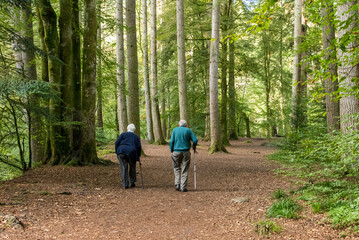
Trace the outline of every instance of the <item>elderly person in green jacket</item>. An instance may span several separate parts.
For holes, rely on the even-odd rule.
[[[179,127],[174,128],[171,137],[169,144],[170,149],[173,162],[174,173],[175,181],[175,187],[177,191],[187,192],[188,175],[191,157],[190,148],[191,150],[191,140],[193,143],[193,150],[196,151],[196,146],[198,141],[195,135],[192,130],[187,127],[187,122],[184,120],[179,120]]]

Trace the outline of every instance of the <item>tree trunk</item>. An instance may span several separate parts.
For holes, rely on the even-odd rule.
[[[23,46],[24,51],[22,55],[25,76],[28,80],[37,81],[37,75],[35,58],[35,54],[33,49],[30,45],[34,45],[34,39],[32,17],[32,10],[31,1],[27,1],[22,7],[22,18],[24,29],[24,37],[28,45]],[[41,115],[37,112],[32,111],[28,110],[29,116],[30,114],[29,121],[30,129],[29,133],[30,143],[30,152],[31,154],[29,163],[29,167],[31,167],[31,161],[38,162],[42,161],[44,158],[44,142],[46,137],[43,133],[45,129],[43,127],[42,119]],[[28,99],[28,104],[31,106],[39,106],[40,104],[39,100],[35,95],[30,95]]]
[[[227,38],[224,37],[227,35],[228,25],[228,13],[229,13],[227,4],[225,4],[224,10],[225,14],[225,18],[222,29],[222,34],[224,39],[222,43],[222,47],[221,76],[221,99],[222,97],[221,106],[221,121],[222,143],[225,145],[229,145],[227,129],[227,64],[228,47]]]
[[[73,59],[72,64],[73,84],[74,88],[73,92],[74,96],[74,105],[73,120],[79,122],[83,121],[81,116],[82,112],[82,107],[81,74],[81,41],[80,26],[79,9],[79,5],[78,0],[72,0],[73,5],[72,10],[72,53]],[[73,149],[78,155],[82,155],[81,146],[81,126],[77,124],[73,126]],[[81,156],[78,158],[81,159]]]
[[[56,14],[49,1],[45,0],[39,0],[38,4],[40,16],[44,27],[45,35],[45,44],[47,53],[50,55],[48,64],[49,70],[49,82],[53,84],[52,86],[54,90],[57,94],[59,98],[51,98],[49,107],[51,116],[55,119],[50,126],[51,157],[49,161],[51,164],[56,165],[60,163],[62,159],[63,154],[62,135],[62,128],[58,123],[61,119],[61,107],[60,94],[61,90],[59,86],[61,85],[60,64],[58,60],[59,56],[59,39],[57,29],[57,18]]]
[[[235,70],[235,54],[234,56],[235,49],[234,40],[231,38],[229,38],[229,66],[228,72],[229,70],[228,87],[228,121],[229,139],[234,139],[232,140],[238,139],[238,136],[236,130],[236,99],[235,78],[234,74]],[[230,6],[229,10],[230,12],[229,19],[230,25],[230,29],[234,28],[233,24],[232,24],[234,20],[233,17],[233,5],[231,4],[232,0],[230,0]]]
[[[184,20],[184,0],[176,0],[176,4],[177,26],[177,46],[178,68],[178,80],[179,100],[180,118],[185,120],[189,123],[188,115],[187,92],[186,70],[185,49],[185,43]]]
[[[299,102],[301,97],[299,92],[301,77],[300,75],[301,71],[300,63],[301,59],[301,54],[299,49],[301,41],[302,27],[302,0],[295,0],[294,13],[294,49],[293,72],[292,95],[292,107],[291,118],[292,126],[294,130],[298,130],[299,126],[299,118],[298,114],[300,113]]]
[[[338,69],[339,79],[343,78],[344,79],[340,82],[340,86],[344,91],[341,92],[342,96],[340,100],[340,106],[341,128],[342,132],[345,133],[351,132],[354,129],[358,129],[357,123],[355,119],[353,118],[353,114],[358,113],[359,109],[359,101],[353,93],[353,87],[357,87],[357,80],[355,79],[359,77],[359,67],[357,64],[353,65],[355,56],[351,51],[357,47],[357,41],[353,41],[345,46],[345,51],[338,47],[338,57],[341,63]],[[356,20],[357,22],[357,10],[353,11],[351,8],[358,3],[355,1],[347,1],[349,2],[337,6],[337,18],[342,22],[354,17],[354,19],[350,20],[352,22],[344,29],[343,27],[339,27],[338,32],[338,39],[340,40],[345,34],[349,34],[353,29],[357,27]]]
[[[42,162],[44,162],[44,163],[49,161],[51,157],[51,148],[50,129],[50,125],[49,120],[46,120],[46,136],[44,136],[44,157]],[[40,8],[36,7],[36,11],[38,20],[38,29],[40,40],[41,48],[45,53],[46,51],[45,36],[45,32],[39,9]],[[49,82],[49,76],[48,59],[47,55],[43,55],[42,57],[41,55],[41,80],[45,82]],[[49,110],[49,102],[48,100],[45,107]]]
[[[324,59],[327,65],[327,76],[325,80],[326,104],[326,116],[328,133],[334,130],[339,130],[340,126],[339,115],[340,117],[339,108],[339,101],[335,101],[335,97],[332,95],[338,90],[338,83],[337,64],[332,60],[336,59],[335,46],[333,42],[335,39],[335,32],[332,15],[333,15],[333,3],[328,3],[324,2],[321,10],[322,20],[323,25],[322,28],[322,40],[324,55]]]
[[[95,129],[96,97],[96,59],[97,37],[97,28],[96,5],[96,0],[85,0],[84,5],[84,19],[83,62],[83,74],[82,97],[82,112],[83,120],[82,118],[83,125],[81,129],[82,133],[81,144],[83,155],[81,160],[86,163],[96,164],[98,161],[96,150],[96,133]]]
[[[140,128],[139,105],[139,93],[138,70],[137,42],[136,31],[136,0],[127,0],[126,3],[126,10],[127,32],[127,46],[128,86],[128,105],[129,109],[128,114],[128,121],[136,126],[136,130],[135,133],[140,137]]]
[[[99,18],[97,33],[98,49],[99,57],[98,55],[97,66],[97,76],[96,80],[97,92],[97,127],[101,130],[99,131],[103,131],[103,123],[102,102],[102,97],[103,99],[102,90],[102,40],[102,33],[101,12],[101,3],[98,3],[98,7],[99,9],[97,11],[99,14],[98,20]]]
[[[126,91],[125,74],[125,65],[124,42],[124,30],[123,15],[123,0],[116,0],[116,17],[117,21],[116,36],[116,46],[117,68],[117,72],[118,94],[117,100],[118,106],[118,111],[119,127],[120,133],[128,131],[127,130],[128,121],[127,116]]]
[[[147,23],[147,0],[143,0],[142,10],[143,14],[143,54],[144,74],[145,92],[146,110],[147,132],[147,138],[150,144],[151,143],[153,142],[153,126],[152,122],[151,103],[151,97],[150,90],[149,77],[148,56],[148,44]]]
[[[271,136],[271,125],[272,121],[271,116],[270,102],[271,88],[270,71],[271,51],[270,47],[271,48],[269,39],[271,38],[266,34],[268,34],[266,30],[264,30],[262,34],[263,48],[263,64],[264,76],[263,76],[265,88],[266,100],[265,104],[266,108],[266,129],[267,135],[266,133],[268,140]]]
[[[60,14],[59,18],[60,40],[59,49],[60,47],[60,59],[63,63],[61,66],[61,93],[63,102],[62,115],[62,122],[73,122],[74,95],[74,88],[72,68],[72,11],[72,0],[61,0],[60,3]],[[66,163],[69,159],[71,153],[72,155],[73,147],[73,133],[72,124],[66,124],[64,128],[62,133],[63,143],[63,159],[61,163]]]
[[[220,18],[220,0],[213,0],[212,19],[211,47],[210,48],[210,76],[209,80],[210,98],[210,114],[211,136],[211,146],[208,148],[211,153],[219,151],[226,151],[222,143],[222,140],[220,134],[219,114],[218,103],[218,66],[219,44],[219,40]]]
[[[155,144],[163,144],[165,143],[162,132],[160,118],[157,88],[157,29],[156,25],[157,20],[156,19],[157,15],[156,6],[156,0],[151,1],[151,81],[152,103],[152,115],[153,119],[154,141]]]

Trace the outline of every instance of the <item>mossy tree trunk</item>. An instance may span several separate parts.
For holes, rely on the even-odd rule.
[[[62,122],[68,123],[73,121],[74,101],[75,96],[74,91],[74,85],[72,69],[73,66],[72,59],[72,0],[61,0],[60,3],[59,28],[60,30],[60,45],[59,43],[60,51],[60,60],[64,63],[61,66],[61,94],[63,103],[62,114]],[[61,163],[65,164],[69,161],[73,151],[73,124],[66,124],[62,131],[63,145],[63,150],[62,161]]]
[[[97,28],[96,5],[96,0],[85,0],[84,5],[84,14],[83,55],[83,71],[82,94],[82,122],[83,124],[81,129],[82,133],[81,136],[82,158],[81,160],[85,163],[89,163],[94,164],[98,162],[96,150],[96,133],[95,129],[96,97],[96,59],[97,37]]]
[[[49,104],[50,114],[52,115],[52,119],[54,119],[50,124],[50,133],[51,153],[51,157],[48,162],[54,165],[60,164],[63,155],[62,132],[62,127],[58,123],[61,119],[61,97],[60,95],[61,91],[60,87],[61,83],[61,67],[59,59],[59,38],[57,30],[57,18],[56,14],[49,1],[45,0],[38,0],[37,2],[41,19],[44,27],[44,40],[47,52],[51,57],[48,58],[49,77],[49,82],[53,84],[52,86],[54,90],[57,94],[57,98],[52,98]]]
[[[73,7],[72,8],[72,68],[72,74],[74,91],[73,92],[74,96],[73,108],[74,106],[73,120],[77,122],[81,122],[82,120],[81,116],[82,106],[81,93],[82,95],[81,86],[81,40],[80,27],[79,8],[79,4],[78,0],[72,0]],[[81,159],[80,154],[81,156],[81,129],[80,125],[77,124],[73,126],[73,146],[74,152],[78,155],[79,159]]]
[[[102,101],[103,97],[102,90],[103,86],[102,85],[103,80],[102,71],[102,32],[101,11],[101,4],[103,2],[98,3],[98,9],[97,11],[99,15],[98,18],[99,19],[97,32],[98,50],[99,55],[97,59],[97,72],[96,70],[97,76],[96,80],[97,92],[97,116],[96,114],[97,120],[97,126],[101,132],[102,130],[103,132],[103,114]]]

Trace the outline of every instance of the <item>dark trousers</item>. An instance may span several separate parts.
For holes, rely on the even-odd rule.
[[[131,185],[135,183],[136,181],[136,161],[129,158],[129,156],[122,154],[118,154],[117,157],[120,163],[121,172],[121,176],[123,185],[123,187],[128,187],[129,185],[129,179]]]

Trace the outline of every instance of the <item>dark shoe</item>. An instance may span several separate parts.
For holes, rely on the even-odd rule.
[[[187,189],[185,188],[180,190],[182,191],[180,192],[187,192]]]
[[[130,188],[132,188],[136,186],[135,183],[131,183],[130,186]]]
[[[130,187],[128,186],[123,187],[126,189],[127,189]]]
[[[180,191],[180,185],[178,183],[176,186],[175,184],[175,189],[178,191]]]

